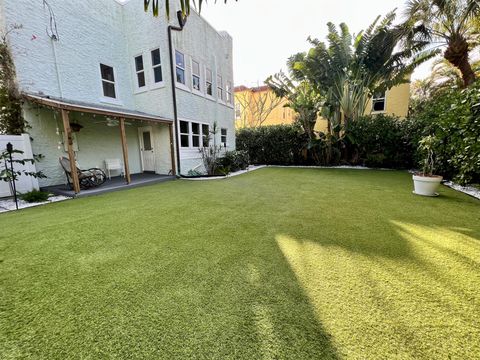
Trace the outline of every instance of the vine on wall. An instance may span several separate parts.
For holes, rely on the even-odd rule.
[[[18,135],[24,133],[27,127],[27,124],[22,114],[21,103],[21,98],[16,81],[15,69],[11,53],[8,45],[7,38],[12,31],[20,29],[23,26],[14,24],[0,37],[0,134]]]

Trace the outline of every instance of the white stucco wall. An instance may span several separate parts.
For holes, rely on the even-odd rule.
[[[143,0],[132,0],[122,5],[113,0],[85,0],[79,1],[47,0],[55,14],[59,37],[59,41],[52,41],[45,31],[50,18],[42,0],[2,0],[0,20],[4,29],[12,24],[21,24],[24,28],[11,34],[9,40],[15,63],[19,85],[22,91],[42,94],[95,104],[112,105],[125,109],[136,110],[161,116],[167,119],[173,119],[173,110],[167,32],[168,23],[161,10],[158,18],[143,10]],[[216,121],[220,127],[228,128],[228,143],[230,150],[235,148],[234,129],[234,111],[231,105],[222,103],[216,99],[217,71],[222,75],[225,85],[227,80],[233,84],[232,39],[225,33],[218,32],[193,11],[183,31],[173,33],[173,45],[185,54],[187,89],[177,90],[178,117],[194,121],[212,124]],[[201,63],[202,84],[205,79],[205,65],[213,70],[214,99],[208,99],[203,94],[191,93],[191,57]],[[116,102],[103,98],[99,66],[100,62],[114,67],[117,97]],[[153,87],[150,59],[150,50],[160,48],[162,66],[163,84],[159,87]],[[140,93],[136,89],[136,76],[134,70],[134,57],[143,53],[148,87]],[[193,151],[181,149],[182,174],[201,160],[199,156],[191,161]],[[172,8],[171,24],[177,24],[175,12]]]

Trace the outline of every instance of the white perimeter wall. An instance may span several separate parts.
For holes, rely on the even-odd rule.
[[[13,154],[13,158],[18,160],[27,159],[32,159],[33,157],[32,149],[29,136],[28,134],[18,135],[19,136],[11,135],[0,135],[0,152],[6,151],[6,147],[9,142],[13,145],[14,150],[18,150],[23,151],[23,154]],[[17,192],[24,193],[39,188],[38,180],[32,176],[20,175],[16,183]],[[35,164],[28,163],[24,165],[18,164],[14,164],[14,171],[21,171],[36,172]],[[0,181],[0,197],[4,197],[12,195],[9,183],[4,181]],[[5,166],[5,163],[1,161],[0,165],[3,170]]]

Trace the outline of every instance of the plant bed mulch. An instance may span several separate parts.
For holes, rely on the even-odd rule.
[[[18,199],[18,209],[20,209],[32,207],[65,200],[71,199],[70,197],[62,196],[50,196],[47,201],[42,202],[30,203],[20,199]],[[0,213],[9,211],[16,210],[16,206],[13,197],[11,198],[4,198],[0,199]]]

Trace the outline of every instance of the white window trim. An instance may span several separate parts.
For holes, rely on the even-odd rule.
[[[189,76],[186,65],[186,53],[175,48],[173,50],[173,54],[174,58],[172,59],[175,65],[175,69],[174,67],[175,72],[174,76],[176,89],[177,88],[191,93],[192,92],[190,88],[187,84],[189,77]],[[176,71],[177,69],[176,54],[177,52],[181,53],[184,57],[184,66],[183,71],[184,69],[184,74],[185,84],[183,84],[177,81]]]
[[[204,68],[205,79],[204,83],[205,93],[205,97],[210,100],[215,101],[216,101],[215,96],[215,91],[216,87],[214,87],[214,73],[211,68],[210,68],[205,65]],[[212,87],[212,95],[207,94],[207,70],[210,70],[212,77],[211,81]]]
[[[228,107],[233,108],[234,108],[234,99],[233,86],[233,82],[229,80],[230,81],[226,81],[225,90],[225,103]],[[230,85],[230,91],[227,91],[227,86]],[[230,95],[230,99],[228,102],[227,95],[228,94]]]
[[[224,78],[217,70],[215,80],[216,85],[215,90],[216,88],[216,94],[218,103],[225,105],[226,105],[226,103],[224,99],[222,99],[225,97]],[[221,84],[220,88],[222,91],[223,98],[221,97],[219,96],[218,92],[219,88],[218,83],[218,79],[219,75],[221,78]]]
[[[97,69],[99,77],[100,94],[99,101],[103,103],[105,103],[122,106],[124,104],[119,100],[120,96],[118,89],[119,90],[117,85],[118,81],[116,67],[111,65],[109,65],[105,62],[100,60],[97,65]],[[104,95],[103,88],[103,81],[100,64],[111,67],[113,69],[114,77],[114,83],[113,81],[116,97],[114,98],[108,97]],[[104,80],[108,82],[110,81],[106,80]]]
[[[187,122],[188,124],[188,128],[189,134],[188,132],[189,140],[189,145],[190,146],[186,147],[181,146],[181,135],[186,135],[186,133],[181,133],[181,131],[179,128],[179,137],[180,135],[179,141],[180,149],[183,150],[191,150],[198,151],[199,147],[197,147],[193,146],[193,138],[192,123],[196,123],[199,124],[199,129],[200,131],[199,138],[202,145],[203,147],[203,136],[204,138],[203,129],[203,125],[207,125],[209,128],[209,132],[211,128],[211,126],[208,122],[204,122],[195,120],[191,120],[183,118],[179,118],[179,121]]]
[[[387,91],[384,92],[384,97],[382,98],[376,98],[373,96],[372,95],[371,109],[371,113],[373,114],[377,114],[386,113],[387,105]],[[382,110],[374,110],[374,101],[377,100],[381,100],[379,99],[383,99],[384,105],[384,109]]]
[[[192,89],[192,93],[203,97],[204,96],[203,87],[203,83],[202,81],[203,77],[202,70],[202,66],[201,62],[196,60],[192,57],[190,57],[190,61],[191,75],[190,74],[191,79]],[[199,75],[198,73],[199,80],[200,90],[195,89],[193,85],[194,70],[193,69],[193,62],[194,62],[198,63],[199,67]]]
[[[137,94],[145,92],[149,90],[149,80],[145,65],[145,57],[143,53],[139,53],[133,56],[132,64],[132,68],[134,76],[134,94]],[[143,87],[139,87],[138,84],[138,80],[137,76],[138,72],[137,73],[136,67],[135,58],[139,56],[142,56],[143,63],[144,69],[143,71],[145,76],[145,86]]]
[[[163,65],[164,63],[162,53],[163,53],[160,46],[156,46],[148,50],[149,65],[151,81],[150,82],[150,89],[157,89],[165,87],[165,73],[164,71],[165,69]],[[160,66],[162,71],[162,81],[157,83],[155,83],[155,79],[154,68],[151,52],[158,49],[160,52],[160,64],[155,66],[157,67]]]

